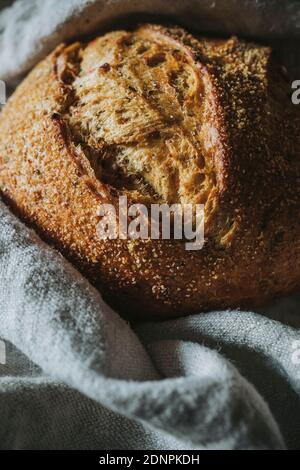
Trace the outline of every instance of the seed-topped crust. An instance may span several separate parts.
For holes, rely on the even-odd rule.
[[[49,241],[55,244],[102,292],[106,299],[127,316],[164,318],[215,308],[258,305],[278,294],[286,293],[300,286],[300,228],[299,224],[300,192],[300,118],[298,109],[290,103],[289,84],[283,70],[273,63],[270,49],[231,38],[227,40],[212,40],[195,38],[179,28],[144,25],[132,31],[114,31],[85,44],[62,45],[30,73],[11,98],[0,116],[0,185],[5,199]],[[96,231],[99,202],[117,204],[119,195],[126,195],[131,202],[154,203],[202,203],[205,207],[205,247],[199,251],[186,251],[184,242],[179,240],[99,240]]]

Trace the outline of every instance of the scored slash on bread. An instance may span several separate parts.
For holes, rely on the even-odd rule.
[[[144,24],[131,31],[114,31],[85,44],[61,45],[32,71],[12,96],[0,116],[0,187],[5,200],[48,241],[62,251],[91,281],[111,304],[127,317],[161,319],[216,308],[259,305],[279,294],[287,293],[300,286],[300,232],[299,219],[300,197],[300,114],[289,98],[290,85],[282,69],[273,62],[270,49],[233,38],[226,40],[199,39],[180,29]],[[119,195],[126,195],[131,202],[205,204],[205,247],[197,252],[187,252],[181,240],[98,240],[96,231],[99,202],[117,204]]]

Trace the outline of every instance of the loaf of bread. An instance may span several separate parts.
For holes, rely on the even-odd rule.
[[[253,307],[300,287],[300,110],[291,103],[289,82],[285,70],[273,62],[270,49],[233,38],[226,40],[199,39],[178,28],[144,25],[131,30],[114,31],[85,44],[61,45],[29,74],[10,99],[0,116],[0,184],[2,196],[15,212],[38,231],[41,236],[56,247],[88,277],[111,305],[128,318],[166,318],[218,308]],[[186,251],[184,240],[122,239],[100,239],[96,229],[99,219],[98,207],[102,202],[116,205],[120,195],[125,195],[132,203],[203,204],[205,211],[205,244],[201,250]]]

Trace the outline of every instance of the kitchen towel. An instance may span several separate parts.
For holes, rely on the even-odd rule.
[[[277,301],[272,305],[255,312],[237,311],[214,311],[165,322],[127,323],[107,306],[97,291],[57,252],[43,242],[0,202],[0,449],[270,449],[299,448],[300,444],[300,293]],[[223,34],[245,32],[250,37],[259,36],[276,42],[281,37],[296,41],[299,34],[299,9],[295,2],[265,1],[222,2],[218,1],[159,1],[85,0],[45,1],[26,0],[14,2],[0,13],[0,77],[11,87],[42,57],[61,41],[106,27],[115,17],[128,13],[157,13],[170,15],[193,27]]]

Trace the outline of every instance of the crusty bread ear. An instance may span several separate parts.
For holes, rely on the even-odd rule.
[[[289,83],[282,70],[273,63],[270,49],[236,40],[210,40],[196,38],[177,28],[145,25],[131,31],[114,31],[86,44],[62,45],[32,71],[10,99],[0,117],[0,176],[1,192],[8,203],[47,240],[58,248],[98,287],[109,302],[127,317],[162,319],[209,309],[241,306],[252,307],[300,286],[300,120],[298,108],[292,105],[289,95]],[[205,245],[201,251],[187,251],[182,240],[101,240],[96,236],[99,203],[117,204],[119,195],[126,195],[131,202],[154,203],[205,204]]]

